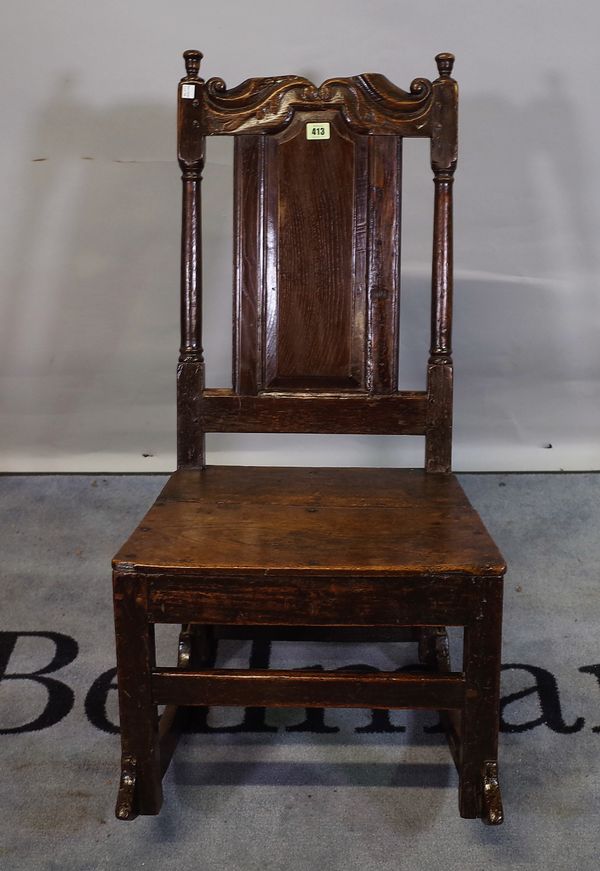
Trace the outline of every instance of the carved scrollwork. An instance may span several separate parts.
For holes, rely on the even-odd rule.
[[[221,78],[217,77],[213,77],[206,82],[206,89],[207,93],[213,96],[218,95],[222,92],[227,92],[226,82]]]
[[[429,94],[431,90],[432,85],[430,80],[420,77],[421,78],[416,78],[411,82],[410,89],[410,93],[416,96],[420,96],[424,94]]]
[[[329,79],[318,86],[301,76],[289,76],[248,79],[229,90],[222,78],[211,78],[206,82],[203,111],[203,123],[205,134],[229,134],[237,132],[249,132],[259,127],[266,131],[275,131],[287,127],[295,111],[339,110],[349,126],[358,132],[395,133],[402,135],[415,135],[427,124],[432,104],[433,87],[430,81],[423,78],[414,79],[408,91],[402,90],[380,74],[366,73],[354,77]]]

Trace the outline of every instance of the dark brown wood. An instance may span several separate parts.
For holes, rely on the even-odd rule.
[[[193,355],[188,359],[180,359],[177,369],[177,427],[178,433],[177,448],[178,468],[200,468],[204,466],[205,454],[205,436],[200,424],[201,403],[204,386],[205,369],[204,362],[197,359]]]
[[[425,434],[430,413],[428,409],[428,395],[424,392],[406,392],[381,396],[348,393],[329,395],[310,393],[292,395],[279,393],[263,393],[258,396],[236,395],[233,391],[225,389],[204,390],[199,406],[199,425],[207,432],[262,432],[392,434]]]
[[[452,188],[453,178],[450,172],[436,172],[434,179],[435,190],[432,277],[432,318],[430,363],[446,363],[451,356],[452,267]]]
[[[148,576],[151,589],[148,611],[149,619],[159,622],[179,623],[186,617],[194,622],[219,625],[223,623],[268,626],[274,624],[290,626],[407,627],[437,625],[443,618],[447,625],[464,625],[472,603],[469,586],[462,576],[404,578],[400,579],[355,577],[335,581],[313,576],[294,579],[287,572],[285,577],[244,578],[239,576],[201,577],[194,575],[177,580],[171,575]]]
[[[452,671],[448,635],[445,627],[422,628],[419,633],[419,661],[428,668],[441,674],[446,674]],[[441,724],[445,732],[453,759],[459,772],[461,768],[461,722],[460,711],[438,709]]]
[[[258,303],[262,299],[264,290],[264,265],[262,256],[265,218],[264,199],[261,195],[264,185],[265,138],[256,136],[241,136],[236,138],[234,148],[234,305],[233,332],[233,386],[236,394],[253,395],[258,392],[261,367],[264,326],[264,313]]]
[[[452,172],[456,168],[458,149],[458,86],[452,75],[454,56],[449,53],[442,53],[436,56],[439,77],[433,82],[432,91],[431,116],[429,120],[428,134],[431,138],[431,163],[434,171],[443,171]]]
[[[364,390],[365,386],[365,289],[364,278],[354,272],[354,216],[361,207],[355,202],[357,179],[365,176],[366,138],[350,133],[337,111],[318,119],[330,122],[330,140],[308,141],[305,130],[309,117],[297,116],[283,132],[268,137],[264,194],[267,218],[264,248],[266,267],[264,295],[260,303],[265,311],[264,354],[262,386],[265,390],[304,390],[312,387],[327,390]]]
[[[457,158],[457,87],[451,75],[454,58],[447,53],[436,57],[440,76],[435,84],[435,96],[432,111],[434,121],[431,148],[431,160],[435,186],[432,272],[431,338],[427,382],[429,405],[426,444],[426,470],[433,473],[449,473],[451,465],[453,378],[451,334],[452,327],[453,263],[452,188]]]
[[[282,469],[275,467],[210,467],[200,472],[180,470],[115,558],[115,567],[135,568],[141,571],[207,576],[258,576],[263,581],[265,573],[291,575],[375,576],[412,577],[455,574],[464,575],[495,575],[505,570],[503,559],[454,476],[431,476],[420,470],[392,469]],[[233,595],[230,586],[223,586],[224,597]]]
[[[214,665],[216,650],[216,640],[211,627],[197,626],[190,624],[185,624],[179,637],[177,667],[181,671],[200,668]],[[183,705],[181,701],[176,699],[173,704],[167,704],[160,717],[158,726],[159,734],[160,767],[161,777],[164,777],[181,737],[192,724],[192,711]]]
[[[437,57],[439,76],[434,83],[417,78],[406,93],[378,74],[328,80],[319,88],[299,77],[251,79],[228,91],[221,78],[204,82],[198,75],[201,53],[186,54],[186,71],[179,93],[179,160],[183,170],[182,333],[178,397],[179,466],[189,468],[204,465],[204,431],[340,432],[426,434],[426,470],[447,473],[450,469],[452,414],[451,308],[452,304],[452,180],[457,154],[457,87],[451,76],[453,57],[445,53]],[[350,393],[371,397],[387,394],[402,406],[408,397],[397,394],[401,172],[402,136],[429,136],[435,181],[432,330],[425,410],[421,397],[387,419],[388,405],[353,407],[333,401]],[[236,133],[234,185],[235,230],[233,391],[205,391],[201,336],[200,178],[204,159],[204,135]],[[304,133],[309,122],[330,124],[330,139],[310,142]],[[294,395],[319,399],[324,390],[329,396],[321,403],[294,402]],[[265,404],[266,392],[276,392],[279,407]]]
[[[173,755],[183,733],[189,725],[189,711],[185,708],[174,704],[165,706],[159,720],[159,741],[161,776],[165,774],[170,764]],[[191,668],[194,648],[194,628],[187,623],[183,627],[179,637],[177,667],[182,670]]]
[[[500,825],[503,820],[502,804],[495,770],[496,785],[488,782],[497,763],[499,719],[499,696],[501,648],[502,604],[503,587],[501,578],[475,578],[471,581],[477,588],[479,594],[465,629],[464,638],[463,667],[466,683],[464,706],[462,713],[461,764],[459,774],[459,805],[461,816],[468,818],[482,817],[489,825]]]
[[[431,136],[433,111],[435,103],[435,85],[425,78],[417,78],[411,83],[409,92],[404,91],[379,74],[367,73],[353,77],[328,79],[318,87],[307,79],[299,76],[285,76],[248,79],[236,87],[228,89],[222,78],[208,79],[200,124],[201,132],[206,135],[261,133],[274,133],[288,126],[299,112],[316,113],[333,110],[338,111],[350,129],[362,133],[408,136]]]
[[[199,76],[202,53],[188,50],[178,94],[178,156],[183,182],[180,358],[178,368],[178,470],[113,561],[122,758],[117,815],[124,820],[160,809],[160,778],[195,707],[218,705],[323,707],[420,708],[438,710],[459,774],[459,812],[495,825],[503,820],[497,760],[502,583],[506,564],[451,471],[452,401],[452,184],[457,161],[457,86],[452,77],[453,55],[437,55],[438,79],[416,79],[406,92],[376,73],[328,80],[318,87],[299,75],[249,79],[231,90],[217,77],[205,82]],[[398,391],[402,141],[405,136],[429,138],[434,184],[431,329],[426,392]],[[206,389],[202,345],[201,177],[207,135],[234,134],[234,295],[232,388]],[[272,432],[425,435],[425,469],[326,469],[205,466],[205,432]],[[387,673],[259,669],[252,658],[248,671],[215,668],[218,641],[225,638],[294,640],[419,641],[420,671]],[[183,623],[177,668],[155,668],[153,623]],[[452,672],[446,626],[465,627],[463,672]],[[313,127],[323,131],[321,140],[307,136]],[[157,704],[168,705],[158,723]]]
[[[138,813],[151,815],[159,812],[162,801],[158,735],[158,713],[151,696],[151,670],[155,666],[154,629],[147,616],[147,584],[142,578],[126,573],[115,573],[113,579],[116,644],[119,669],[118,678],[119,709],[122,740],[122,776],[116,814],[119,819],[133,819]]]
[[[391,393],[396,389],[398,348],[401,138],[358,135],[349,130],[337,111],[322,112],[318,120],[330,124],[330,139],[312,142],[305,137],[309,116],[299,115],[285,130],[268,138],[246,135],[235,138],[235,254],[234,385],[236,392],[250,396],[260,391],[295,391],[316,390]],[[320,426],[337,419],[335,406],[330,403],[327,414],[320,415]],[[340,421],[336,431],[343,431],[347,421]]]
[[[439,626],[421,630],[419,634],[419,646],[418,650],[419,660],[422,664],[434,670],[444,673],[451,670],[450,666],[449,643],[446,628]]]
[[[204,465],[204,434],[199,424],[199,403],[204,387],[204,362],[202,344],[202,255],[201,226],[201,184],[205,155],[204,137],[198,135],[200,109],[204,84],[198,73],[202,56],[200,52],[191,51],[185,53],[186,75],[179,84],[178,117],[178,158],[182,173],[183,194],[182,199],[181,279],[181,340],[177,379],[177,445],[178,467],[196,467]],[[184,88],[193,89],[193,96],[184,95]]]
[[[188,711],[177,703],[166,707],[159,720],[159,736],[160,770],[161,778],[165,776],[180,739],[186,728],[188,723]]]
[[[401,193],[402,189],[402,141],[401,137],[368,136],[368,187],[366,217],[366,242],[365,251],[368,304],[367,351],[367,387],[373,394],[388,394],[396,391],[398,383],[398,369],[400,294]]]
[[[442,675],[384,672],[367,674],[336,671],[332,672],[314,671],[215,669],[188,673],[172,669],[158,668],[153,670],[153,697],[157,704],[209,705],[291,707],[366,707],[376,709],[403,708],[430,708],[434,703],[439,709],[461,708],[464,702],[464,679],[461,673],[450,673]]]
[[[452,433],[453,417],[453,367],[450,361],[436,362],[429,365],[427,374],[428,390],[428,398],[426,436],[426,472],[431,473],[449,474],[451,470]]]

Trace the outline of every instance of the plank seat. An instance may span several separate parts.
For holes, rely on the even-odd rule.
[[[196,573],[204,575],[323,574],[356,576],[386,574],[414,576],[455,573],[471,575],[502,575],[505,569],[503,558],[454,475],[432,476],[419,469],[238,467],[232,466],[208,466],[201,470],[183,469],[174,473],[153,505],[112,562],[116,571],[131,567],[147,572],[161,572],[175,575]]]

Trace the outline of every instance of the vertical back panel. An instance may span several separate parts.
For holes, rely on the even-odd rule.
[[[330,125],[330,139],[308,140],[306,134],[306,122],[300,114],[284,132],[267,138],[266,183],[267,224],[266,229],[266,343],[264,359],[264,389],[306,389],[311,387],[335,389],[361,389],[364,385],[364,280],[352,270],[355,244],[355,206],[363,206],[356,187],[365,161],[365,138],[349,132],[337,113],[329,113],[326,120]]]
[[[241,394],[302,391],[392,393],[397,384],[401,162],[401,138],[388,135],[370,136],[352,132],[337,110],[318,112],[318,123],[330,123],[329,139],[309,140],[306,134],[307,123],[315,121],[315,113],[297,113],[289,126],[279,133],[237,135],[235,145],[235,243],[234,389]]]

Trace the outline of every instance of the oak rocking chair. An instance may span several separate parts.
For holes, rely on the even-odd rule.
[[[499,825],[503,817],[497,770],[500,650],[504,561],[451,471],[452,389],[451,326],[452,288],[452,186],[457,157],[457,85],[451,76],[454,57],[437,55],[438,79],[415,79],[406,93],[378,73],[330,79],[318,87],[298,76],[249,79],[230,90],[220,78],[200,79],[201,52],[187,50],[178,96],[178,159],[183,172],[181,307],[182,342],[178,370],[178,467],[152,508],[113,560],[122,764],[116,815],[122,819],[160,812],[161,782],[189,707],[206,705],[433,709],[440,711],[459,776],[459,814]],[[429,137],[435,190],[434,207],[431,336],[426,391],[398,391],[399,259],[402,138]],[[205,136],[234,136],[234,282],[233,389],[205,389],[201,336],[201,186]],[[213,467],[205,463],[204,432],[418,434],[426,437],[425,469]],[[305,636],[417,640],[422,667],[411,672],[369,673],[214,668],[214,650],[219,637],[246,637],[254,631],[279,638]],[[154,638],[155,623],[183,623],[177,668],[156,667]],[[451,671],[446,626],[464,627],[462,670]]]

